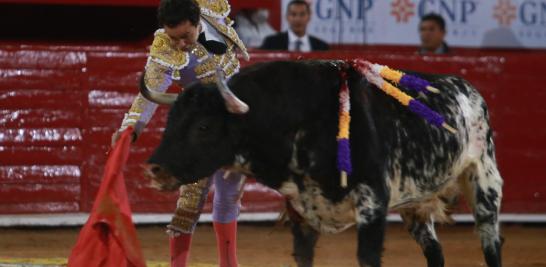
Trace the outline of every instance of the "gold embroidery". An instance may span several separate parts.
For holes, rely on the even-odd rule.
[[[211,82],[215,82],[215,70],[217,66],[221,67],[224,71],[227,77],[231,76],[238,71],[239,67],[239,61],[236,56],[233,50],[234,46],[232,43],[229,43],[227,51],[224,55],[213,55],[209,57],[198,65],[194,69],[198,79],[202,82],[206,83]]]
[[[217,78],[213,75],[209,75],[211,76],[207,76],[200,79],[201,82],[206,84],[207,83],[215,83],[216,79]]]
[[[226,25],[230,27],[234,24],[234,21],[228,17],[226,17],[225,20]]]
[[[180,70],[184,68],[189,62],[189,57],[188,53],[174,46],[172,41],[164,31],[161,29],[156,31],[154,39],[150,51],[150,60],[151,60],[168,68],[171,68],[175,70]]]
[[[208,180],[211,178],[205,178],[196,183],[181,186],[180,190],[180,194],[174,216],[171,221],[171,225],[176,229],[183,232],[192,232],[194,226],[198,219],[201,212],[202,206],[206,198],[207,187],[209,184]]]
[[[146,66],[144,77],[144,82],[145,80],[146,87],[152,90],[157,90],[162,87],[162,85],[166,82],[165,79],[165,73],[170,70],[168,68],[153,61],[149,61],[147,65]]]
[[[227,0],[196,0],[200,8],[202,14],[216,18],[226,18],[229,14],[231,10],[231,8]]]
[[[202,62],[202,63],[195,67],[195,72],[198,79],[200,79],[205,76],[208,76],[207,73],[214,72],[215,69],[218,64],[217,59],[217,57],[213,56]]]
[[[187,210],[196,210],[199,206],[203,191],[209,186],[208,182],[209,178],[205,178],[195,183],[184,185],[180,187],[180,195],[177,204],[177,208],[184,208]]]
[[[193,45],[191,49],[191,53],[196,56],[199,62],[200,62],[207,58],[208,56],[208,52],[205,47],[201,44],[197,42],[197,43]]]
[[[229,78],[239,71],[240,65],[240,64],[239,60],[235,57],[233,57],[229,63],[228,63],[224,69],[225,76]]]
[[[145,104],[146,103],[144,98],[139,94],[135,99],[129,111],[130,115],[132,113],[142,113],[143,109],[143,107]]]
[[[133,101],[133,102],[129,110],[124,116],[120,129],[120,130],[124,130],[125,129],[129,126],[135,126],[137,122],[140,118],[143,111],[146,105],[148,104],[141,94],[138,94]]]

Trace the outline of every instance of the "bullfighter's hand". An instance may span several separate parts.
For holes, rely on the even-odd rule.
[[[117,130],[112,134],[111,141],[111,147],[113,148],[115,145],[117,141],[120,137],[121,136],[121,132],[118,130]],[[136,140],[138,136],[137,133],[133,132],[132,133],[132,142],[133,144]]]
[[[117,141],[120,137],[121,135],[119,131],[117,130],[112,134],[111,141],[111,147],[113,148],[115,145]]]

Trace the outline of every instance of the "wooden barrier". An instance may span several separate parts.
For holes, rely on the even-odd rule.
[[[146,49],[129,45],[52,45],[48,43],[27,45],[0,43],[0,183],[0,214],[88,212],[96,193],[110,141],[110,135],[119,125],[137,91],[137,79],[146,61]],[[546,126],[546,106],[543,101],[546,97],[546,51],[495,51],[461,50],[450,56],[424,57],[414,54],[412,50],[393,47],[306,54],[271,53],[251,52],[252,60],[244,65],[262,61],[308,58],[344,59],[359,57],[397,68],[427,72],[456,74],[466,78],[481,91],[489,105],[501,174],[505,180],[502,213],[546,214]],[[159,140],[167,110],[161,106],[137,143],[133,146],[125,176],[133,211],[139,213],[173,212],[177,193],[160,193],[146,187],[147,182],[140,174],[140,167]],[[280,210],[284,204],[282,198],[274,191],[253,182],[246,184],[242,212],[267,212]],[[205,208],[210,211],[210,203]]]

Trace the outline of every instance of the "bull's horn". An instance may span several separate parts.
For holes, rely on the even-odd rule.
[[[227,110],[231,113],[239,114],[243,114],[247,113],[249,109],[248,105],[235,96],[228,86],[222,69],[218,68],[216,70],[216,80],[217,86],[221,94],[224,99]]]
[[[141,75],[140,84],[140,92],[143,97],[152,102],[158,104],[162,104],[171,105],[174,103],[178,96],[178,94],[168,93],[164,93],[155,91],[148,89],[145,83],[144,76],[144,74]]]

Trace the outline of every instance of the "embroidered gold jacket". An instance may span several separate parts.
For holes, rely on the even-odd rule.
[[[197,0],[201,10],[201,23],[205,23],[207,28],[217,31],[227,46],[226,53],[219,55],[209,53],[200,43],[196,43],[189,52],[178,49],[162,28],[155,32],[144,74],[144,81],[148,89],[165,92],[174,81],[182,86],[197,80],[204,82],[214,82],[216,66],[220,66],[228,78],[238,72],[240,64],[235,52],[237,48],[247,60],[248,54],[246,48],[232,26],[233,22],[227,16],[231,10],[227,0]],[[148,122],[158,105],[145,99],[140,93],[134,100],[130,109],[125,115],[120,130],[122,131],[129,126],[133,126],[138,136]]]

